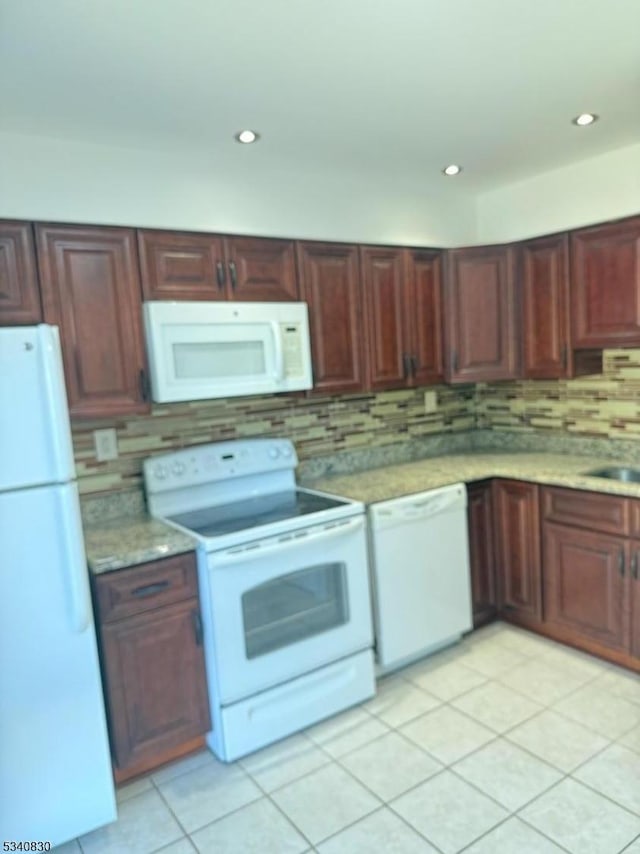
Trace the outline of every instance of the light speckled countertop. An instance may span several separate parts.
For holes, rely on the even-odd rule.
[[[457,482],[469,482],[495,477],[501,477],[640,498],[640,484],[626,483],[583,475],[586,470],[619,464],[610,458],[543,453],[484,453],[472,452],[425,458],[420,460],[377,468],[353,474],[343,474],[302,481],[302,485],[369,503],[411,494]],[[176,529],[141,512],[102,522],[93,522],[84,526],[86,551],[90,569],[95,574],[142,563],[195,549],[196,541]]]
[[[543,453],[482,453],[475,452],[429,458],[348,475],[330,476],[307,482],[307,486],[368,503],[394,498],[458,482],[469,482],[495,477],[517,479],[550,485],[603,492],[640,498],[640,484],[627,483],[583,475],[585,471],[601,467],[624,465],[608,458],[600,458]]]
[[[84,529],[85,546],[89,568],[93,574],[97,574],[134,565],[140,564],[196,549],[196,541],[174,528],[144,513],[131,516],[125,516],[100,523],[85,524]]]

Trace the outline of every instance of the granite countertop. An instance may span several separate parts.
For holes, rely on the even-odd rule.
[[[84,525],[85,548],[89,567],[93,574],[98,574],[167,557],[173,555],[194,550],[196,546],[196,541],[178,530],[144,513],[110,519],[102,523],[94,522]]]
[[[467,452],[426,458],[414,461],[375,468],[359,473],[334,475],[300,481],[302,485],[367,503],[372,503],[424,491],[457,482],[469,482],[495,477],[501,477],[640,498],[640,485],[587,476],[583,472],[600,467],[622,465],[611,458],[530,452],[498,453]],[[85,543],[89,568],[95,574],[144,563],[195,549],[198,541],[141,511],[102,521],[95,519],[84,526]]]
[[[353,474],[327,476],[305,483],[308,487],[368,503],[376,502],[411,494],[457,482],[469,482],[495,477],[518,479],[543,484],[623,495],[640,498],[640,485],[584,475],[584,472],[592,469],[627,464],[603,457],[577,456],[547,453],[481,453],[475,452],[434,457],[370,470]]]

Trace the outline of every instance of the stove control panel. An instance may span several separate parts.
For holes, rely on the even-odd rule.
[[[143,465],[145,486],[147,493],[163,492],[244,477],[264,475],[280,471],[293,472],[298,462],[293,443],[287,439],[250,439],[206,444],[147,458]]]

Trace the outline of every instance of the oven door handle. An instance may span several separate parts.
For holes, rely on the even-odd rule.
[[[318,531],[304,529],[283,535],[274,542],[270,541],[267,545],[253,544],[241,549],[236,548],[223,552],[215,553],[209,557],[215,557],[216,565],[226,567],[251,560],[258,556],[261,558],[266,555],[276,553],[280,554],[285,551],[303,545],[321,540],[325,541],[362,529],[365,523],[364,515],[355,518],[330,524]]]

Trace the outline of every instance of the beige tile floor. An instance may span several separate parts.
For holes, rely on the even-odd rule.
[[[65,854],[150,854],[159,850],[165,854],[297,854],[314,851],[324,854],[417,854],[467,852],[471,854],[640,854],[640,677],[536,636],[498,623],[470,635],[458,645],[380,681],[376,698],[231,765],[224,765],[205,751],[119,789],[119,821],[56,850]]]

